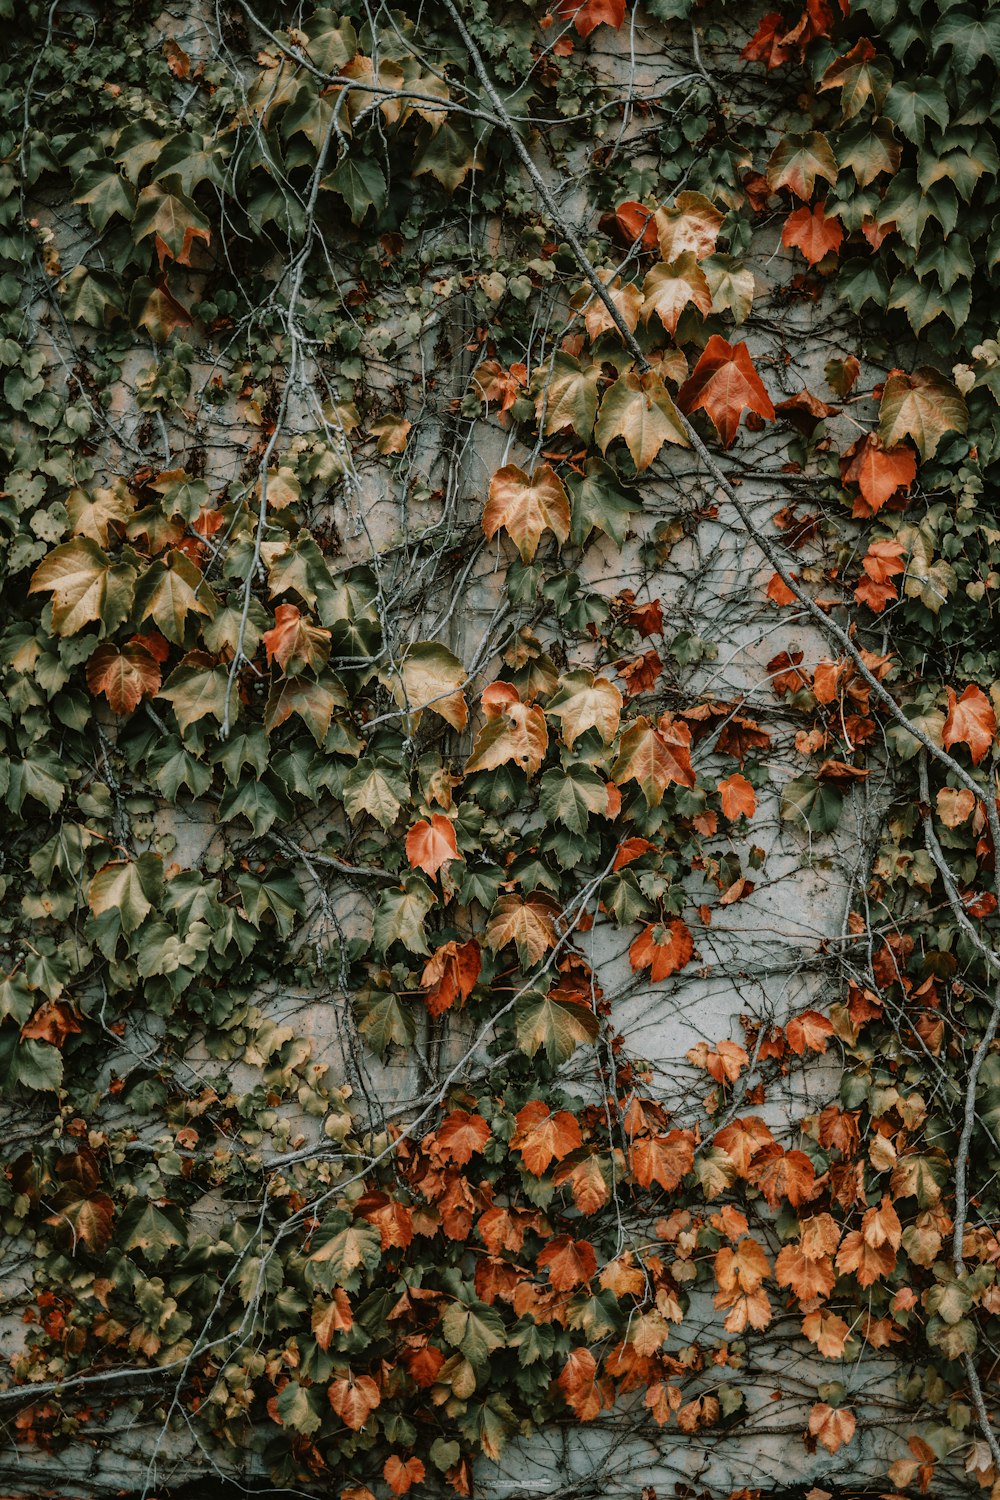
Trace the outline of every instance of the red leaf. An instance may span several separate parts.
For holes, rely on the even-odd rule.
[[[725,445],[730,446],[737,432],[742,412],[748,409],[767,420],[774,420],[775,411],[769,396],[751,360],[747,346],[744,342],[732,346],[718,334],[712,334],[690,377],[681,387],[677,399],[679,406],[688,414],[703,408],[710,417]]]
[[[384,1462],[383,1475],[392,1492],[397,1495],[404,1495],[416,1484],[420,1484],[425,1476],[425,1467],[417,1457],[411,1457],[404,1462],[396,1455],[392,1455]]]
[[[789,1046],[796,1055],[801,1056],[808,1050],[825,1054],[828,1040],[833,1033],[833,1026],[829,1020],[814,1010],[808,1010],[785,1024],[785,1035]]]
[[[804,206],[793,211],[786,220],[782,230],[782,244],[800,249],[810,265],[818,264],[828,253],[838,251],[844,237],[843,229],[838,219],[826,217],[823,203],[816,203],[812,207]]]
[[[780,13],[770,12],[763,17],[755,34],[742,50],[740,56],[743,60],[764,61],[768,69],[772,70],[790,60],[794,53],[792,48],[783,43],[782,36],[785,26],[785,19]]]

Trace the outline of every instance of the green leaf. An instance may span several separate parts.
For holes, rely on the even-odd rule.
[[[843,805],[843,795],[829,783],[823,783],[811,776],[803,776],[787,783],[783,789],[780,804],[780,814],[783,819],[816,836],[833,832],[838,824]]]
[[[137,200],[132,226],[132,237],[136,244],[152,235],[161,263],[166,255],[182,264],[190,265],[190,254],[195,241],[200,240],[207,244],[211,237],[209,222],[192,200],[167,190],[156,182],[142,189]]]
[[[427,174],[433,175],[449,192],[453,192],[461,185],[469,171],[478,164],[477,147],[468,126],[455,124],[452,118],[438,125],[436,130],[427,123],[420,128],[411,174],[414,178]]]
[[[592,1044],[598,1035],[599,1027],[598,1018],[587,1005],[557,999],[535,992],[521,997],[515,1004],[515,1018],[518,1047],[529,1056],[534,1056],[540,1048],[544,1049],[550,1063],[556,1066],[566,1061],[579,1045]]]
[[[353,820],[365,813],[372,815],[386,830],[394,823],[404,802],[409,800],[409,780],[399,767],[381,758],[363,759],[349,773],[344,782],[343,791],[344,808]]]
[[[936,49],[950,49],[952,65],[958,77],[963,79],[969,76],[983,57],[987,55],[995,65],[1000,66],[1000,11],[982,11],[978,14],[965,11],[951,10],[939,18],[933,30],[932,46]]]
[[[924,76],[912,81],[904,76],[894,83],[885,100],[883,111],[897,126],[902,136],[918,145],[923,143],[927,119],[944,128],[949,122],[949,108],[945,91],[938,80]]]
[[[102,159],[84,168],[77,176],[74,202],[87,206],[91,221],[98,232],[103,233],[111,219],[117,215],[127,222],[131,220],[135,210],[136,196],[134,188],[123,178],[110,160]]]
[[[334,170],[323,179],[322,187],[339,195],[347,206],[352,221],[356,226],[361,223],[369,209],[374,208],[380,212],[387,200],[387,185],[382,170],[376,162],[358,154],[356,150],[351,150]]]
[[[283,1387],[276,1400],[276,1409],[284,1426],[307,1437],[320,1429],[323,1424],[323,1417],[320,1412],[317,1396],[312,1389],[307,1389],[296,1380],[292,1379]]]
[[[374,916],[373,941],[377,952],[384,955],[395,941],[401,942],[411,953],[429,954],[424,929],[426,916],[436,903],[436,897],[430,886],[421,877],[410,877],[402,889],[391,889],[383,892]]]
[[[211,716],[221,722],[225,715],[229,674],[228,669],[203,652],[195,651],[187,654],[168,679],[158,695],[172,703],[178,723],[182,731],[206,716]],[[233,717],[238,712],[239,702],[235,689],[230,696],[230,707]]]
[[[586,765],[571,765],[565,771],[556,767],[544,774],[539,785],[539,803],[541,812],[550,825],[563,824],[574,833],[582,834],[587,831],[590,813],[603,814],[607,809],[607,786],[598,774]]]
[[[139,579],[135,592],[135,614],[140,621],[151,617],[168,640],[178,645],[184,645],[186,622],[191,614],[210,618],[218,604],[198,567],[182,552],[174,550],[163,560],[156,560]]]
[[[601,370],[599,365],[591,364],[585,367],[575,357],[558,350],[550,366],[542,367],[542,377],[536,400],[536,412],[540,422],[544,414],[544,433],[548,435],[570,429],[585,442],[590,437],[596,417]]]
[[[273,778],[251,776],[235,788],[229,790],[221,800],[218,811],[220,819],[229,820],[242,816],[249,822],[255,834],[264,835],[278,819],[287,824],[295,818],[295,808],[283,789]]]
[[[402,1002],[398,996],[391,992],[376,997],[360,1006],[364,1013],[358,1028],[376,1055],[384,1059],[391,1044],[406,1048],[412,1046],[416,1033],[415,1021],[411,1007]]]
[[[481,1367],[485,1366],[492,1352],[505,1346],[506,1341],[503,1320],[496,1310],[481,1303],[470,1306],[456,1300],[446,1308],[441,1321],[442,1331],[448,1343],[459,1350],[474,1366]]]
[[[112,909],[118,912],[122,931],[127,935],[139,926],[161,896],[163,882],[162,861],[158,855],[146,852],[136,860],[113,861],[105,865],[90,882],[87,895],[91,911],[98,917]]]
[[[125,1210],[121,1218],[118,1231],[118,1241],[124,1251],[140,1250],[151,1264],[158,1264],[170,1250],[185,1245],[186,1236],[181,1216],[176,1210],[162,1208],[145,1198],[136,1198]]]
[[[124,318],[125,306],[121,288],[116,278],[109,272],[90,269],[81,264],[74,268],[59,284],[59,291],[65,316],[69,322],[82,322],[93,328],[104,330],[111,327],[116,321]]]
[[[583,546],[595,529],[607,533],[619,548],[623,545],[633,516],[642,512],[643,506],[638,495],[622,487],[613,468],[598,458],[589,458],[586,464],[583,477],[570,477],[568,486],[572,506],[571,539],[577,546]]]
[[[378,1231],[365,1222],[351,1222],[341,1210],[334,1210],[323,1222],[313,1238],[306,1268],[306,1277],[310,1284],[328,1291],[339,1285],[349,1291],[358,1288],[361,1270],[373,1270],[381,1262],[381,1240]]]

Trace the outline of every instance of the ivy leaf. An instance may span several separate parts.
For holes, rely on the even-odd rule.
[[[663,922],[647,926],[632,943],[629,952],[630,961],[633,972],[649,967],[651,980],[659,983],[687,965],[694,952],[693,938],[686,924],[679,918],[671,918]]]
[[[333,171],[322,180],[322,187],[339,195],[347,206],[353,224],[360,225],[370,208],[382,209],[386,203],[388,190],[385,177],[377,162],[351,150]],[[435,170],[431,167],[424,170]]]
[[[458,1349],[474,1366],[481,1367],[485,1366],[492,1352],[505,1346],[506,1340],[503,1320],[496,1310],[481,1303],[476,1303],[470,1306],[456,1300],[448,1305],[443,1315],[441,1324],[444,1337],[451,1346]]]
[[[952,66],[960,79],[968,78],[983,57],[988,57],[995,65],[1000,66],[1000,13],[992,12],[973,13],[951,9],[939,18],[934,28],[932,42],[934,49],[950,49]]]
[[[678,194],[671,208],[659,208],[654,215],[661,256],[664,262],[670,263],[689,250],[698,261],[713,253],[725,217],[705,196],[697,192],[687,191]]]
[[[104,695],[115,713],[122,716],[132,714],[144,696],[155,696],[161,685],[160,667],[153,655],[141,644],[130,642],[120,649],[109,642],[98,646],[88,661],[86,671],[87,684],[92,696]]]
[[[402,805],[409,798],[409,782],[402,770],[392,762],[379,757],[372,760],[362,760],[346,777],[343,788],[344,808],[353,820],[364,813],[371,814],[386,830],[394,823]]]
[[[787,247],[799,248],[810,265],[818,264],[827,254],[838,251],[844,237],[843,228],[836,218],[827,218],[823,203],[816,203],[811,207],[805,206],[793,211],[785,221],[782,231],[782,243]]]
[[[549,464],[542,464],[531,477],[514,464],[501,468],[492,478],[482,524],[487,539],[491,539],[502,526],[517,546],[523,562],[528,563],[534,558],[543,532],[549,529],[561,543],[567,540],[570,527],[570,510],[568,496],[562,483]]]
[[[803,135],[789,133],[781,139],[770,157],[765,170],[768,184],[774,192],[785,186],[799,198],[808,201],[812,196],[818,176],[833,184],[837,179],[837,163],[827,137],[820,132],[813,131]]]
[[[154,561],[137,583],[135,594],[136,619],[143,620],[151,617],[165,637],[175,644],[183,646],[188,615],[194,614],[210,618],[218,604],[200,571],[182,551],[172,550],[164,560]]]
[[[557,351],[550,371],[536,398],[536,414],[540,423],[544,417],[544,433],[548,435],[570,429],[584,441],[588,440],[592,432],[596,415],[601,370],[599,365],[582,366],[579,360],[562,351]]]
[[[192,323],[190,312],[172,293],[165,279],[162,277],[154,284],[146,278],[139,278],[133,285],[129,303],[129,319],[135,327],[146,329],[156,344],[165,344],[177,329],[190,327]]]
[[[262,637],[269,666],[276,661],[286,675],[293,676],[305,670],[318,672],[325,666],[331,651],[331,632],[327,629],[313,625],[303,617],[298,608],[291,604],[278,604],[275,609],[275,626]]]
[[[638,783],[649,806],[659,806],[666,788],[674,784],[692,788],[695,784],[695,777],[690,758],[691,731],[686,722],[663,714],[655,728],[647,718],[640,716],[622,734],[618,755],[611,769],[612,780],[620,786],[633,779]]]
[[[613,468],[595,456],[587,460],[583,476],[572,476],[568,484],[572,503],[571,538],[575,545],[583,546],[595,529],[605,532],[620,548],[623,544],[633,515],[642,511],[641,500],[622,487]]]
[[[468,710],[463,691],[467,676],[464,665],[450,650],[438,642],[418,641],[408,645],[403,653],[399,668],[388,677],[387,683],[398,705],[415,714],[428,709],[456,729],[463,730],[468,722]]]
[[[658,264],[649,271],[643,284],[643,316],[647,322],[655,314],[667,332],[674,335],[683,310],[690,304],[707,317],[713,310],[712,295],[705,275],[692,252],[687,251],[668,264]]]
[[[94,876],[89,885],[87,895],[89,905],[94,916],[98,917],[111,910],[117,911],[122,931],[127,935],[138,927],[153,908],[153,904],[159,900],[162,892],[162,862],[157,854],[145,853],[136,860],[112,861],[107,864]]]
[[[141,1197],[134,1200],[123,1212],[119,1227],[118,1239],[122,1250],[139,1250],[151,1264],[158,1264],[171,1249],[183,1246],[186,1238],[182,1220],[176,1210],[162,1208],[146,1198]]]
[[[169,258],[184,266],[191,266],[190,256],[196,241],[210,242],[211,232],[208,220],[191,200],[167,190],[156,182],[140,190],[132,225],[132,238],[136,244],[152,235],[160,266]]]
[[[157,695],[172,703],[178,724],[183,731],[206,716],[210,716],[221,722],[225,716],[229,676],[228,669],[205,652],[193,651],[184,656]],[[231,707],[235,710],[238,705],[238,696],[233,692]]]
[[[522,966],[530,967],[540,962],[547,950],[556,944],[555,920],[560,910],[558,903],[537,890],[525,898],[515,893],[501,896],[494,905],[486,931],[486,942],[495,953],[510,943],[515,943]]]
[[[925,76],[914,80],[904,77],[895,81],[884,102],[884,114],[897,125],[903,137],[919,146],[923,144],[927,119],[931,120],[944,129],[949,123],[949,107],[945,90],[937,79]]]
[[[666,442],[688,447],[689,442],[678,412],[660,377],[652,370],[641,376],[630,370],[616,381],[604,395],[594,436],[603,454],[616,436],[624,439],[639,473],[648,468]]]
[[[74,202],[87,206],[91,221],[98,233],[103,233],[111,219],[118,215],[127,222],[131,221],[135,210],[136,198],[135,190],[119,173],[114,163],[105,157],[86,166],[77,176]]]
[[[99,621],[106,632],[114,629],[131,610],[136,574],[135,568],[128,564],[112,564],[100,547],[90,537],[79,537],[54,549],[41,563],[32,576],[28,592],[52,592],[52,627],[59,636],[74,636],[88,623]]]
[[[372,1050],[380,1059],[384,1059],[391,1044],[404,1049],[412,1046],[417,1031],[412,1011],[396,994],[389,992],[364,1003],[360,1007],[363,1012],[358,1028]]]
[[[454,192],[462,183],[469,172],[479,165],[476,143],[467,127],[455,125],[452,118],[438,125],[436,129],[429,124],[421,126],[410,174],[415,178],[430,173],[450,192]]]
[[[886,59],[877,59],[874,47],[868,37],[862,37],[846,55],[837,59],[827,67],[817,87],[817,93],[839,87],[841,91],[841,106],[843,117],[850,120],[871,100],[876,112],[880,109],[892,82],[892,71]]]
[[[843,805],[843,795],[829,782],[821,782],[812,776],[803,776],[787,783],[781,793],[780,814],[782,818],[817,836],[833,832],[838,825]]]
[[[550,995],[528,994],[520,998],[515,1005],[516,1034],[519,1048],[529,1056],[533,1056],[542,1048],[553,1068],[568,1060],[579,1045],[592,1044],[599,1032],[598,1018],[587,1004]]]
[[[82,322],[95,329],[104,330],[125,317],[124,300],[119,282],[110,272],[89,268],[81,264],[75,267],[60,283],[58,288],[64,313],[69,322]]]
[[[596,728],[606,744],[611,742],[618,730],[623,702],[621,693],[608,678],[598,677],[584,668],[560,676],[558,689],[548,702],[544,711],[560,720],[562,737],[568,748],[572,749],[578,737],[591,728]]]
[[[732,346],[719,335],[712,334],[690,377],[682,386],[678,394],[678,405],[689,414],[699,409],[707,412],[726,447],[730,446],[737,432],[742,412],[748,409],[769,421],[775,418],[774,407],[750,357],[746,344],[742,342]]]
[[[381,1262],[381,1239],[377,1230],[363,1221],[350,1221],[342,1210],[335,1210],[324,1219],[314,1237],[306,1265],[306,1276],[310,1282],[330,1292],[338,1285],[350,1290],[358,1284],[360,1270],[373,1270]]]
[[[435,814],[428,820],[420,820],[407,831],[405,845],[408,862],[413,869],[421,869],[433,878],[443,866],[453,860],[461,858],[457,846],[454,826],[449,819],[439,814]]]
[[[436,1017],[452,1007],[457,1000],[461,1006],[472,992],[481,972],[481,950],[475,938],[461,944],[453,940],[444,944],[436,950],[425,966],[421,976],[421,985],[425,992],[423,998],[429,1014]]]
[[[756,797],[752,784],[743,776],[735,772],[727,778],[719,782],[718,786],[723,814],[729,820],[735,820],[742,816],[749,818],[754,815],[756,808]]]
[[[391,889],[383,892],[374,916],[373,939],[378,952],[385,954],[394,942],[399,942],[412,953],[425,955],[429,953],[424,928],[425,918],[436,903],[435,893],[421,878],[410,878],[402,889]]]
[[[361,1431],[365,1426],[371,1413],[381,1404],[381,1394],[376,1383],[370,1376],[349,1374],[332,1382],[327,1391],[329,1402],[333,1410],[351,1431]],[[336,1308],[337,1304],[333,1302],[330,1307]],[[337,1292],[343,1295],[342,1290],[338,1287]]]
[[[933,456],[941,439],[947,431],[953,430],[965,434],[968,426],[968,409],[956,387],[933,367],[923,367],[910,374],[895,370],[886,380],[880,405],[878,435],[885,446],[891,448],[907,437],[913,439],[924,461]]]
[[[548,744],[548,733],[543,710],[537,705],[525,705],[518,700],[515,689],[509,688],[510,697],[489,709],[487,722],[477,737],[472,754],[465,767],[467,773],[494,769],[513,760],[530,777],[541,767]],[[493,686],[508,688],[507,683]]]
[[[322,1425],[322,1418],[318,1410],[312,1393],[296,1380],[289,1379],[278,1395],[275,1404],[275,1409],[283,1425],[307,1437],[319,1430]]]
[[[947,688],[948,712],[942,733],[942,742],[949,751],[956,743],[964,743],[969,747],[974,766],[978,765],[992,746],[997,728],[997,718],[990,701],[979,687],[969,684],[959,698],[951,687]]]
[[[543,776],[539,785],[539,807],[547,822],[553,827],[564,826],[578,834],[586,833],[591,813],[601,815],[608,811],[607,785],[593,769],[584,765],[571,765],[567,769],[553,768]]]
[[[339,679],[331,672],[326,672],[317,680],[296,677],[283,679],[272,686],[264,713],[264,729],[269,735],[295,714],[300,716],[317,744],[322,746],[327,738],[335,708],[347,706],[347,696]]]
[[[900,489],[908,490],[916,476],[916,457],[911,447],[904,443],[886,449],[876,435],[868,434],[844,458],[850,460],[842,465],[842,477],[845,483],[857,483],[870,510],[875,513]]]

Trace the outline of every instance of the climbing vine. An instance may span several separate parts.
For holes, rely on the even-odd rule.
[[[1000,217],[996,123],[1000,6],[822,0],[750,17],[722,0],[627,0],[314,6],[236,0],[156,17],[132,0],[0,0],[11,44],[1,68],[0,277],[3,802],[0,1017],[6,1171],[0,1181],[11,1352],[0,1387],[6,1484],[108,1486],[107,1452],[132,1442],[143,1494],[168,1484],[173,1465],[352,1500],[490,1489],[490,1464],[540,1431],[604,1432],[607,1456],[583,1479],[554,1476],[551,1494],[641,1493],[636,1443],[660,1455],[678,1495],[750,1500],[800,1475],[816,1497],[847,1476],[882,1495],[1000,1491],[999,956],[996,939],[1000,358],[995,306]],[[809,881],[824,927],[784,963],[794,880]],[[658,1056],[664,1025],[682,1040],[679,1059]]]

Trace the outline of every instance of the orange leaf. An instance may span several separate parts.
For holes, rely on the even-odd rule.
[[[832,1455],[842,1446],[851,1442],[856,1431],[856,1419],[853,1413],[846,1409],[835,1409],[824,1403],[816,1403],[811,1409],[809,1420],[809,1431]]]
[[[765,1249],[754,1238],[746,1237],[740,1241],[736,1248],[722,1247],[715,1256],[714,1269],[717,1282],[722,1292],[755,1292],[772,1270]]]
[[[131,714],[143,698],[155,696],[161,686],[161,673],[156,658],[146,645],[135,639],[120,649],[111,643],[98,645],[88,660],[86,670],[87,684],[92,696],[105,695],[115,713],[121,715]]]
[[[867,1242],[861,1231],[853,1230],[846,1235],[836,1257],[837,1268],[843,1273],[853,1273],[860,1286],[866,1288],[882,1277],[891,1274],[896,1264],[896,1252],[890,1243],[874,1245]]]
[[[331,632],[327,629],[313,625],[303,617],[295,605],[285,603],[275,606],[275,626],[262,635],[269,666],[276,660],[283,671],[291,675],[304,669],[319,671],[326,663],[330,654]]]
[[[899,490],[909,490],[917,471],[916,456],[912,448],[904,442],[885,449],[877,435],[869,433],[849,450],[841,461],[841,472],[844,483],[857,483],[871,513],[875,513]]]
[[[741,816],[753,817],[756,807],[755,792],[750,782],[738,772],[719,782],[718,788],[721,798],[722,810],[727,819],[734,820]]]
[[[380,1405],[381,1397],[378,1387],[370,1376],[350,1376],[335,1380],[328,1388],[328,1396],[332,1409],[352,1431],[360,1431],[365,1425],[371,1412]]]
[[[663,1136],[641,1137],[633,1142],[630,1149],[630,1163],[633,1176],[640,1187],[649,1188],[654,1181],[666,1191],[672,1191],[679,1186],[684,1176],[692,1169],[694,1160],[694,1136],[691,1131],[676,1129]]]
[[[952,688],[947,689],[949,709],[942,733],[942,742],[949,750],[957,743],[964,743],[969,746],[973,762],[977,766],[991,747],[997,728],[996,715],[989,700],[977,685],[969,685],[963,692],[961,698],[957,698]]]
[[[741,59],[765,61],[768,70],[772,70],[789,61],[794,55],[794,49],[785,43],[782,36],[786,25],[785,19],[780,12],[769,12],[762,18],[754,35],[740,53]]]
[[[779,574],[775,572],[770,579],[765,595],[774,603],[781,607],[787,606],[797,602],[795,595],[787,585]]]
[[[515,465],[508,465],[500,469],[492,478],[482,524],[487,539],[491,539],[502,526],[518,547],[523,562],[530,562],[534,557],[543,532],[549,529],[561,543],[567,540],[570,527],[570,510],[569,499],[562,482],[549,464],[542,464],[531,477]]]
[[[768,1204],[776,1209],[784,1197],[793,1208],[810,1200],[816,1190],[814,1169],[808,1157],[800,1150],[785,1151],[776,1143],[761,1151],[752,1164],[749,1175],[750,1180],[759,1186]]]
[[[481,1152],[491,1137],[491,1131],[487,1122],[479,1114],[471,1114],[459,1108],[449,1113],[434,1134],[435,1153],[461,1167],[466,1165],[474,1154]]]
[[[705,1069],[717,1083],[735,1082],[743,1068],[749,1065],[749,1055],[743,1047],[729,1040],[721,1040],[713,1050],[703,1041],[687,1051],[687,1059],[694,1065]]]
[[[430,1014],[435,1017],[450,1009],[457,999],[462,1005],[474,988],[481,970],[481,950],[475,938],[461,944],[453,940],[439,947],[426,964],[421,976],[421,984],[425,989],[424,1001]]]
[[[574,1165],[568,1162],[553,1175],[557,1187],[569,1183],[575,1204],[582,1214],[596,1213],[610,1199],[610,1190],[599,1157],[588,1156]]]
[[[348,1295],[342,1287],[336,1287],[330,1303],[316,1302],[312,1310],[311,1329],[318,1345],[324,1351],[328,1350],[336,1333],[349,1331],[353,1324],[353,1315]]]
[[[737,432],[742,412],[748,409],[769,421],[776,417],[773,404],[752,362],[745,341],[732,346],[718,334],[712,334],[690,377],[681,387],[677,399],[680,408],[689,414],[703,408],[710,417],[726,447],[730,446]]]
[[[572,1350],[556,1382],[560,1392],[579,1420],[584,1421],[592,1420],[598,1416],[604,1405],[602,1394],[596,1380],[597,1365],[593,1354],[586,1347]]]
[[[625,0],[557,0],[553,13],[562,19],[572,19],[576,30],[581,37],[588,37],[600,24],[606,24],[617,30],[623,24],[625,13]]]
[[[648,925],[632,943],[629,952],[631,967],[635,971],[650,967],[653,982],[664,980],[685,966],[691,959],[694,949],[693,939],[689,929],[681,919],[675,917],[660,923]]]
[[[788,1244],[780,1250],[775,1263],[775,1277],[779,1285],[790,1287],[798,1298],[803,1302],[828,1296],[837,1281],[832,1259],[828,1256],[812,1259],[805,1254],[801,1244]]]
[[[840,1358],[843,1354],[850,1331],[849,1325],[841,1318],[834,1313],[822,1309],[809,1314],[803,1319],[802,1328],[803,1335],[816,1346],[820,1354],[828,1358]]]
[[[541,1268],[547,1268],[552,1288],[562,1291],[569,1290],[589,1282],[596,1272],[596,1256],[592,1245],[587,1241],[574,1241],[570,1236],[562,1235],[550,1240],[538,1254],[536,1264]]]
[[[545,1101],[531,1100],[516,1115],[516,1128],[510,1142],[511,1148],[520,1151],[527,1170],[536,1177],[541,1176],[552,1162],[561,1160],[583,1144],[578,1120],[565,1109],[552,1115]]]
[[[829,1020],[814,1010],[809,1010],[785,1023],[785,1035],[790,1049],[798,1056],[803,1056],[807,1049],[819,1053],[825,1053],[828,1039],[833,1033],[833,1026]]]
[[[836,218],[826,216],[823,203],[816,203],[812,207],[803,206],[790,213],[782,229],[782,243],[789,248],[794,247],[799,248],[811,266],[817,263],[829,253],[837,251],[844,238],[843,228]]]
[[[641,716],[625,729],[621,737],[618,756],[611,769],[611,777],[619,786],[633,779],[639,784],[649,806],[658,806],[667,787],[673,783],[693,788],[696,780],[690,757],[691,732],[684,720],[676,720],[664,713],[655,728],[646,717]]]
[[[429,821],[421,819],[408,830],[405,843],[407,858],[411,868],[420,868],[433,878],[444,865],[451,861],[462,857],[458,851],[454,827],[449,819],[440,814],[434,814]]]
[[[637,240],[641,240],[644,249],[656,249],[658,245],[658,234],[653,210],[633,201],[628,201],[619,205],[608,222],[611,228],[617,227],[627,244],[632,244]],[[600,227],[605,228],[604,220]]]
[[[422,1482],[425,1476],[425,1466],[417,1457],[411,1457],[404,1462],[397,1455],[392,1455],[384,1462],[383,1475],[392,1492],[397,1495],[406,1494],[413,1486]]]

